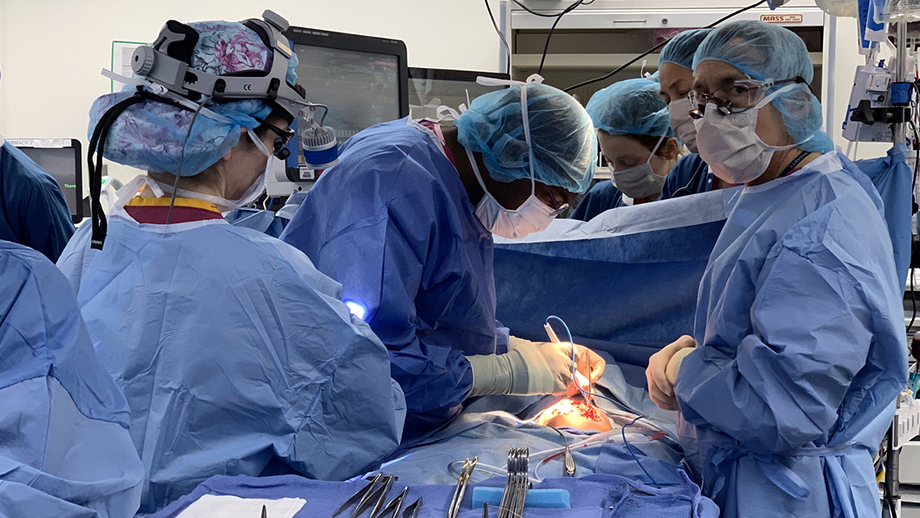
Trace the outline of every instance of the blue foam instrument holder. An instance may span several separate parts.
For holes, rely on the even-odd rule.
[[[524,508],[548,508],[567,509],[571,508],[571,499],[570,494],[567,490],[561,489],[532,489],[527,492]],[[473,494],[472,509],[481,509],[485,503],[491,507],[500,505],[504,491],[504,487],[473,487]]]

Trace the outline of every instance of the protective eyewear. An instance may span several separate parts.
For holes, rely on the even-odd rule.
[[[750,79],[744,79],[736,80],[729,86],[721,88],[712,93],[690,90],[689,97],[692,108],[689,113],[692,118],[698,120],[703,118],[707,104],[714,104],[722,115],[727,115],[735,113],[741,113],[755,106],[759,101],[765,97],[765,89],[777,85],[788,83],[797,83],[808,84],[801,76],[796,78],[778,81],[769,80],[761,81]]]
[[[549,194],[553,209],[552,216],[556,217],[565,212],[569,208],[569,204],[565,202],[559,205],[552,191],[548,186],[544,184]]]
[[[262,120],[256,119],[263,125],[276,134],[278,138],[275,139],[273,143],[273,155],[281,160],[287,159],[290,154],[290,150],[287,147],[288,142],[294,137],[295,133],[294,129],[282,129],[277,127]]]

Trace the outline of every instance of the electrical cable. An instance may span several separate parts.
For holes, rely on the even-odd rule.
[[[492,24],[495,31],[506,51],[507,55],[506,63],[507,67],[506,73],[510,73],[510,62],[512,53],[509,45],[502,34],[497,24],[489,3],[489,0],[484,0]]]
[[[637,417],[633,422],[628,425],[624,425],[621,429],[623,440],[626,448],[632,456],[633,458],[645,474],[659,490],[662,488],[659,484],[650,474],[645,468],[633,451],[626,438],[625,430],[627,426],[634,424],[634,422],[641,418]],[[640,453],[644,454],[640,449]]]
[[[638,415],[647,420],[647,417],[623,402],[613,398],[598,393],[594,393],[590,395],[594,397],[599,397],[612,403],[616,406],[624,411],[633,415]],[[587,402],[589,399],[589,394],[585,388],[581,385],[576,376],[577,368],[577,358],[575,355],[575,348],[572,346],[572,374],[573,382]],[[563,326],[569,338],[569,343],[574,344],[573,335],[565,322],[559,317],[555,315],[551,315],[546,318],[546,323],[553,319],[559,321]],[[667,433],[656,428],[660,432]]]
[[[560,13],[551,14],[547,13],[543,13],[533,10],[524,4],[519,0],[512,0],[513,4],[514,3],[530,14],[541,17],[550,18],[557,17]],[[585,2],[581,5],[588,5],[593,4],[595,0],[592,0]],[[563,8],[563,13],[565,10]]]
[[[576,372],[576,360],[574,342],[572,334],[566,323],[559,317],[555,315],[551,315],[546,318],[547,325],[551,319],[559,321],[565,329],[569,339],[569,343],[573,345],[571,349],[572,357],[572,374],[573,382],[582,394],[586,401],[589,401],[588,397],[588,393],[575,376]],[[649,479],[660,489],[661,487],[645,468],[632,450],[626,438],[625,430],[627,426],[632,426],[641,419],[645,419],[648,423],[646,416],[639,414],[628,424],[622,426],[621,431],[624,443],[626,447],[636,462]],[[595,397],[599,396],[619,406],[624,407],[625,405],[608,397],[595,393]],[[624,410],[630,411],[627,407]],[[663,435],[668,434],[662,431]]]
[[[538,71],[537,73],[541,76],[547,55],[550,42],[554,32],[558,24],[565,15],[584,3],[584,0],[577,0],[568,7],[558,14],[547,35]]]
[[[97,123],[90,140],[89,150],[87,157],[89,172],[91,207],[91,225],[92,229],[91,244],[92,249],[102,250],[107,230],[107,221],[101,203],[102,171],[105,145],[109,129],[115,120],[119,116],[131,106],[144,101],[144,92],[140,88],[134,95],[120,102],[108,110]]]
[[[918,178],[918,171],[920,171],[920,133],[914,120],[909,121],[914,137],[914,141],[913,145],[916,152],[912,186],[912,209],[916,202],[913,198],[916,189]],[[909,334],[917,318],[917,305],[914,282],[915,268],[909,268],[911,298],[912,316],[907,328]],[[920,97],[920,87],[917,82],[913,82],[910,89],[914,95],[911,98],[912,113],[913,117],[917,117],[918,101],[918,97]]]
[[[178,184],[181,177],[181,173],[186,149],[194,124],[201,111],[207,103],[209,103],[212,97],[208,96],[200,103],[199,103],[191,119],[186,135],[180,155],[178,163],[178,167],[171,197],[169,209],[167,214],[166,223],[168,225],[170,224],[178,189]]]
[[[575,89],[609,79],[618,73],[667,44],[670,39],[669,38],[644,52],[628,62],[609,73],[599,77],[581,82],[563,89],[566,92],[570,92]],[[705,27],[706,28],[712,28],[726,20],[738,15],[749,10],[757,7],[767,2],[767,0],[760,0],[760,1],[738,10],[720,19]],[[512,0],[514,1],[520,5],[516,0]]]

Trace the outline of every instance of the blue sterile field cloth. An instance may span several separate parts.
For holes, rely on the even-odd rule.
[[[668,343],[692,329],[699,283],[711,252],[738,189],[732,188],[648,204],[612,209],[586,222],[558,219],[545,231],[515,241],[496,238],[494,265],[497,299],[497,317],[515,336],[535,340],[547,340],[543,326],[546,315],[558,315],[566,321],[577,343],[609,353],[620,366],[627,381],[637,387],[645,384],[644,370],[649,356]]]
[[[884,202],[884,217],[886,221],[893,248],[897,273],[903,285],[906,280],[911,256],[910,245],[911,238],[912,188],[913,174],[906,162],[907,149],[905,142],[890,148],[885,157],[861,160],[854,162],[860,170],[869,177]]]
[[[554,457],[541,453],[564,446],[562,436],[548,427],[540,426],[528,421],[561,398],[552,396],[541,397],[497,396],[473,401],[461,415],[447,426],[423,442],[399,451],[384,464],[380,471],[398,476],[406,484],[452,484],[459,470],[457,465],[452,473],[448,468],[451,463],[478,456],[479,466],[471,478],[475,483],[500,474],[490,470],[488,466],[504,468],[508,450],[513,447],[528,447],[531,456],[530,473],[535,479],[562,476],[562,456]],[[652,484],[643,468],[661,485],[680,485],[681,481],[678,471],[685,468],[683,456],[676,442],[664,437],[654,439],[640,433],[638,427],[626,427],[628,445],[642,463],[642,468],[623,443],[620,426],[633,420],[622,416],[613,421],[615,431],[607,438],[585,446],[574,446],[595,433],[566,428],[561,428],[572,451],[577,477],[594,474],[613,474]],[[599,394],[620,401],[619,406],[601,397],[595,398],[595,404],[605,411],[622,414],[624,408],[648,418],[640,423],[649,423],[669,433],[671,438],[676,438],[677,413],[658,409],[650,399],[645,389],[628,385],[619,368],[606,353],[601,353],[609,363],[595,389]]]
[[[683,485],[659,489],[641,484],[613,475],[594,475],[586,478],[550,479],[534,485],[534,489],[566,489],[571,495],[572,509],[527,509],[526,518],[604,518],[687,517],[714,518],[718,516],[718,511],[712,502],[700,496],[698,488],[687,479]],[[295,476],[266,477],[262,478],[215,476],[199,485],[193,492],[152,516],[156,518],[173,518],[194,501],[206,494],[268,499],[303,498],[307,502],[294,518],[309,518],[329,516],[355,492],[365,485],[363,481],[341,482],[328,482],[311,480]],[[410,486],[405,501],[407,505],[421,496],[423,500],[419,518],[440,518],[446,515],[454,489],[451,485]],[[466,491],[458,516],[462,518],[482,517],[482,509],[471,509],[472,485]],[[397,480],[387,494],[387,502],[406,486]],[[491,479],[486,484],[493,487],[504,485],[504,479]],[[490,509],[490,516],[497,516],[497,509]]]

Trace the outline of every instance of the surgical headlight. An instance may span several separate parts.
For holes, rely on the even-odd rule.
[[[291,123],[307,104],[304,95],[286,80],[288,64],[293,54],[287,38],[282,33],[290,26],[285,19],[270,10],[265,10],[262,19],[249,19],[242,23],[257,33],[263,41],[273,52],[272,68],[264,75],[220,76],[190,67],[192,54],[199,37],[198,32],[191,27],[174,20],[168,21],[153,44],[139,47],[134,51],[131,62],[134,73],[150,82],[161,86],[170,92],[193,101],[208,97],[215,102],[255,99],[264,100],[283,110]]]
[[[105,239],[107,223],[100,203],[103,154],[108,131],[118,116],[131,106],[149,99],[174,105],[193,112],[175,176],[177,187],[181,172],[185,149],[196,119],[203,112],[211,117],[220,117],[206,108],[207,104],[246,100],[261,100],[279,110],[289,123],[299,120],[307,122],[302,127],[306,130],[312,129],[315,138],[309,140],[321,155],[314,158],[307,157],[309,164],[330,166],[336,162],[337,152],[333,130],[315,122],[312,116],[319,105],[307,102],[302,88],[287,82],[288,67],[294,55],[288,40],[283,33],[289,26],[287,20],[267,9],[260,19],[250,19],[241,23],[254,31],[273,54],[271,68],[268,72],[256,70],[237,75],[218,75],[191,67],[192,57],[200,36],[194,28],[174,20],[168,21],[153,44],[138,47],[132,56],[131,65],[136,77],[127,78],[103,69],[103,75],[137,87],[135,94],[112,107],[100,118],[93,131],[88,157],[92,214],[92,248],[101,250]],[[285,145],[294,134],[271,126],[278,137],[273,149],[275,156],[284,159],[289,153]],[[330,132],[332,136],[331,146],[328,137]]]
[[[303,129],[300,133],[301,146],[305,162],[308,167],[317,171],[326,169],[338,163],[338,149],[335,131],[332,127],[324,126],[325,117],[329,109],[324,105],[315,104],[300,113],[305,116]],[[322,119],[317,123],[313,116],[316,108],[321,108],[325,109]]]

